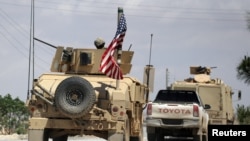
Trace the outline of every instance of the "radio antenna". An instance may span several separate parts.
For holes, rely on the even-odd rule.
[[[150,77],[150,72],[151,74],[150,70],[152,69],[151,60],[151,54],[152,50],[151,52],[152,48],[152,40],[153,34],[151,34],[150,46],[149,59],[149,63],[146,67],[146,75],[147,79],[146,80],[146,84],[148,88],[146,97],[146,101],[148,101],[149,95],[150,84],[149,86],[150,79],[149,81]]]
[[[151,54],[152,50],[151,52],[152,48],[152,42],[153,34],[151,34],[150,49],[150,50],[149,54],[150,52],[149,57],[149,65],[148,63],[149,67],[151,63]]]
[[[28,73],[28,80],[27,95],[27,100],[29,99],[30,87],[30,80],[33,79],[34,79],[34,39],[33,41],[34,33],[34,0],[31,0],[31,8],[30,23],[30,41],[29,54],[29,58]],[[31,76],[31,65],[32,67],[32,79]],[[31,59],[33,62],[32,66],[31,64]],[[32,56],[32,52],[33,50],[33,54]]]

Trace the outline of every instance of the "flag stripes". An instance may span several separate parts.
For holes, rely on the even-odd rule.
[[[121,70],[114,57],[114,52],[116,48],[120,46],[121,48],[126,32],[127,28],[126,25],[126,21],[124,15],[125,14],[122,14],[120,19],[119,22],[116,34],[114,38],[111,42],[108,47],[103,54],[102,57],[100,68],[100,71],[107,75],[109,77],[115,79],[123,79],[123,75]]]

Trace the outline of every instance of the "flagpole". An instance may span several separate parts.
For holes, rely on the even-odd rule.
[[[122,47],[123,46],[119,45],[117,47],[117,63],[120,67],[121,61]],[[118,14],[117,25],[118,27],[121,16],[123,13],[123,8],[119,7],[118,8]],[[120,84],[120,80],[118,78],[116,81],[116,89],[119,89]]]

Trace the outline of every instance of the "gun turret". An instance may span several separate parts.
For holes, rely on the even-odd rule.
[[[194,76],[194,78],[192,79],[188,79],[185,81],[189,81],[193,80],[197,82],[207,82],[211,81],[210,75],[211,73],[211,69],[215,68],[217,67],[209,67],[195,66],[191,66],[190,69],[190,74],[193,74]]]
[[[62,61],[65,63],[70,63],[71,62],[72,54],[73,52],[71,51],[73,51],[72,48],[67,48],[66,50],[64,49],[62,50],[63,54],[62,57]],[[58,49],[58,47],[46,42],[41,40],[37,38],[34,38],[34,40],[38,41],[47,45],[56,49]]]
[[[46,42],[34,37],[34,40],[38,41],[52,47],[56,49],[57,49],[57,47],[51,44]]]
[[[190,69],[190,74],[195,74],[193,75],[200,74],[205,74],[210,75],[211,71],[211,69],[216,68],[218,67],[209,67],[195,66],[191,66]]]
[[[51,65],[51,69],[49,69],[53,72],[61,72],[79,74],[103,74],[103,73],[99,71],[100,63],[102,54],[104,53],[105,49],[104,47],[105,43],[102,39],[98,38],[94,41],[94,43],[96,47],[95,49],[89,49],[66,47],[66,49],[63,48],[65,47],[59,46],[55,46],[51,44],[36,38],[34,38],[35,40],[45,44],[56,49],[56,52]],[[120,68],[121,68],[123,74],[128,74],[130,71],[132,67],[131,62],[134,52],[132,51],[122,51]],[[114,57],[115,55],[115,59],[117,59],[117,52],[115,52]]]

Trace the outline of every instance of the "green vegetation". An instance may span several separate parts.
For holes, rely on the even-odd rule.
[[[240,63],[238,65],[236,69],[237,71],[237,77],[239,80],[243,80],[245,84],[246,83],[248,85],[250,85],[250,57],[248,56],[244,56],[244,57]]]
[[[250,57],[248,56],[244,56],[244,57],[241,61],[236,68],[237,74],[237,78],[240,80],[244,81],[245,84],[250,85]],[[244,105],[237,105],[236,112],[237,110],[237,118],[240,124],[250,124],[250,106],[245,107]],[[250,32],[250,12],[247,12],[246,20],[247,22],[247,27]]]
[[[29,113],[27,108],[25,105],[25,103],[18,98],[13,99],[11,95],[9,94],[7,94],[7,95],[3,97],[4,96],[0,95],[0,133],[3,134],[13,134],[11,133],[23,134],[27,133],[28,123]]]
[[[250,106],[246,107],[243,105],[237,105],[237,112],[238,120],[240,124],[250,124]]]
[[[250,57],[246,56],[245,56],[238,65],[236,69],[237,73],[237,78],[240,80],[244,81],[245,84],[250,85]],[[236,115],[237,113],[237,118],[240,124],[250,124],[250,106],[245,107],[244,105],[237,105],[236,112],[237,112]]]

